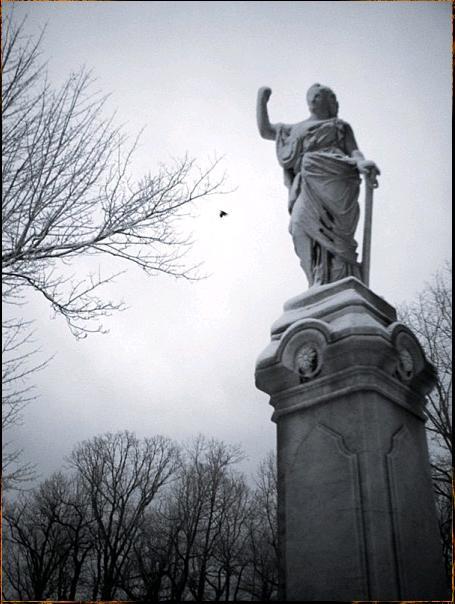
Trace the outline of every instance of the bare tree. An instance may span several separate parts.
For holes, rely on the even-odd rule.
[[[227,490],[233,486],[234,478],[229,471],[230,466],[242,459],[243,455],[241,450],[237,447],[213,440],[207,442],[204,438],[196,439],[194,448],[189,451],[191,467],[198,482],[197,489],[199,493],[207,495],[201,509],[200,521],[197,534],[196,547],[197,555],[194,559],[189,587],[193,594],[195,600],[200,602],[205,599],[211,560],[214,554],[217,542],[224,529],[227,510],[227,506],[234,503],[227,495]]]
[[[177,448],[168,440],[162,437],[146,438],[140,442],[133,434],[126,431],[96,437],[77,446],[73,451],[68,461],[77,472],[89,496],[92,517],[96,526],[96,563],[97,575],[94,582],[93,598],[112,599],[120,585],[124,567],[127,563],[147,509],[158,492],[175,473],[179,460]]]
[[[176,480],[167,491],[160,504],[153,510],[136,549],[135,572],[129,577],[127,591],[130,597],[157,598],[175,601],[190,600],[201,601],[215,599],[220,599],[225,588],[226,578],[234,564],[232,557],[238,535],[233,522],[241,523],[239,516],[245,509],[246,488],[243,478],[232,471],[232,466],[242,458],[240,448],[200,436],[185,448],[184,458]],[[141,578],[142,587],[132,581],[131,577]],[[224,554],[225,565],[220,561]],[[233,509],[239,505],[238,514]],[[231,534],[227,534],[229,522]],[[131,591],[131,586],[135,587],[136,591]],[[228,547],[232,553],[229,558]],[[227,568],[228,561],[232,565]]]
[[[30,329],[30,323],[20,319],[5,319],[2,323],[2,429],[3,436],[2,443],[2,486],[6,490],[12,487],[20,488],[21,483],[25,483],[34,476],[34,466],[30,463],[23,462],[21,457],[22,451],[11,446],[7,439],[6,431],[13,426],[21,425],[22,417],[22,409],[37,396],[33,385],[29,380],[30,375],[46,366],[46,361],[40,362],[36,360],[37,350],[33,345],[32,333]]]
[[[76,575],[72,574],[70,567],[72,562],[78,559],[84,549],[81,536],[87,522],[85,511],[79,510],[77,522],[73,512],[80,503],[74,497],[75,492],[72,487],[72,481],[59,474],[55,474],[31,492],[14,502],[6,502],[4,510],[6,525],[4,556],[4,573],[7,580],[8,590],[21,599],[41,599],[55,596],[59,598],[75,595],[80,568],[75,567]],[[84,539],[90,537],[86,531]]]
[[[190,237],[181,232],[181,219],[186,216],[195,200],[221,192],[222,177],[213,177],[217,159],[204,169],[199,169],[194,160],[186,157],[167,166],[161,165],[155,175],[147,174],[136,182],[129,175],[137,142],[128,145],[125,135],[106,116],[106,97],[95,90],[92,76],[84,70],[71,73],[60,89],[53,89],[48,80],[46,69],[40,59],[42,36],[35,39],[25,33],[24,21],[18,24],[7,14],[2,29],[1,67],[2,71],[2,303],[7,307],[24,302],[31,291],[43,296],[57,314],[64,317],[72,333],[78,338],[94,331],[102,331],[101,318],[123,305],[101,297],[98,289],[116,275],[102,275],[100,268],[91,274],[78,270],[74,264],[81,256],[109,258],[140,267],[148,276],[163,273],[179,277],[193,278],[197,276],[196,266],[187,266],[184,256],[191,246]],[[20,348],[27,340],[26,323],[16,309],[16,317],[2,326],[9,353],[14,352],[4,371],[7,398],[2,400],[7,426],[19,420],[21,410],[30,399],[30,387],[26,380],[40,363],[30,364],[29,350]],[[10,452],[8,460],[11,467],[19,452]]]
[[[129,558],[124,566],[121,581],[121,587],[129,600],[137,601],[156,602],[170,599],[169,579],[172,563],[173,539],[169,537],[173,534],[160,511],[160,503],[156,508],[151,506],[144,515]],[[168,488],[168,492],[175,488],[176,482],[172,482]]]
[[[214,545],[212,560],[207,575],[207,582],[211,589],[215,601],[228,601],[237,600],[241,591],[243,575],[250,561],[248,557],[248,542],[249,534],[248,529],[252,514],[251,493],[242,475],[234,474],[225,478],[220,495],[220,509],[219,530]]]
[[[452,264],[446,263],[444,267],[437,272],[412,303],[403,305],[399,310],[400,320],[409,325],[418,338],[426,354],[437,370],[437,380],[435,389],[427,397],[426,413],[427,419],[426,427],[429,440],[434,487],[439,517],[440,529],[448,575],[451,576],[451,540],[452,478],[452,304]]]
[[[60,472],[53,475],[49,480],[45,481],[46,488],[42,489],[41,498],[54,517],[55,521],[61,528],[64,534],[68,549],[68,555],[59,567],[55,596],[58,600],[75,600],[78,592],[82,589],[84,580],[83,570],[88,557],[94,549],[95,544],[94,535],[95,524],[91,513],[89,496],[80,478],[76,475],[66,476]]]
[[[124,574],[122,586],[128,598],[142,601],[183,600],[201,601],[199,597],[202,592],[205,601],[229,601],[241,599],[243,574],[251,564],[249,544],[249,521],[251,512],[250,491],[243,476],[226,467],[215,489],[206,472],[202,474],[192,473],[187,466],[177,481],[171,484],[166,495],[158,506],[149,511],[134,546],[131,558]]]
[[[38,63],[41,39],[34,41],[24,36],[23,25],[16,26],[7,16],[2,50],[3,186],[2,274],[6,301],[29,286],[43,295],[52,305],[55,311],[63,315],[74,333],[80,335],[91,329],[87,323],[113,309],[115,304],[101,301],[94,290],[104,281],[98,275],[75,281],[65,278],[66,270],[60,271],[63,264],[84,253],[110,255],[138,265],[148,274],[165,273],[177,276],[190,276],[191,271],[182,260],[190,241],[179,234],[177,224],[194,200],[220,191],[221,180],[211,181],[213,165],[202,171],[197,169],[194,162],[186,157],[170,167],[162,166],[155,176],[148,174],[135,183],[127,176],[135,146],[126,147],[126,138],[111,120],[103,117],[106,98],[92,91],[93,83],[88,72],[72,73],[59,91],[51,90],[43,65]]]
[[[33,599],[54,598],[59,600],[127,598],[136,601],[215,601],[270,600],[276,597],[277,560],[276,555],[276,475],[272,455],[260,465],[255,489],[248,486],[243,475],[235,470],[235,464],[243,457],[238,447],[200,437],[184,449],[186,455],[182,460],[173,444],[159,437],[140,441],[127,432],[96,437],[77,446],[71,456],[72,474],[56,473],[19,501],[6,504],[3,566],[6,598]]]
[[[277,479],[275,454],[271,452],[259,466],[256,479],[256,488],[253,495],[252,508],[249,525],[249,564],[243,577],[241,586],[244,593],[248,594],[250,600],[266,601],[276,599],[278,586],[278,553],[277,530]]]

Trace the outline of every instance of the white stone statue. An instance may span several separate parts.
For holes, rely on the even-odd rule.
[[[285,184],[289,190],[290,231],[295,249],[310,286],[329,283],[348,276],[355,276],[362,280],[362,268],[357,259],[357,244],[354,237],[359,217],[359,206],[358,201],[360,186],[359,172],[366,175],[371,187],[377,186],[376,177],[380,172],[374,162],[366,160],[358,148],[351,125],[338,118],[338,103],[334,92],[326,86],[315,84],[306,92],[310,116],[297,124],[270,123],[267,106],[272,90],[266,87],[259,88],[257,103],[257,121],[260,134],[265,139],[275,140],[278,159],[284,171]]]

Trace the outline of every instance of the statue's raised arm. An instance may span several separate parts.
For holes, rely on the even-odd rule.
[[[295,249],[310,286],[329,283],[351,275],[366,282],[364,268],[357,260],[357,244],[354,237],[359,217],[359,204],[360,174],[365,174],[369,192],[377,185],[376,176],[380,173],[375,163],[366,159],[358,147],[351,126],[338,117],[338,103],[335,94],[329,87],[315,84],[306,92],[310,116],[297,124],[270,123],[267,106],[272,90],[267,87],[259,88],[257,99],[257,123],[260,134],[263,138],[276,141],[276,149],[278,160],[284,171],[284,181],[289,191],[288,208],[291,215],[290,229]]]
[[[275,140],[277,131],[276,126],[270,123],[268,112],[267,103],[273,91],[268,87],[262,87],[258,90],[256,111],[257,117],[257,123],[260,135],[264,138],[270,140]]]

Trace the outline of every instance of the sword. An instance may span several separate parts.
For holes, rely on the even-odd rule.
[[[364,229],[362,255],[362,275],[364,284],[369,287],[370,266],[371,246],[372,224],[373,194],[373,189],[378,188],[377,174],[379,173],[372,167],[369,172],[364,175],[365,187],[365,208]]]

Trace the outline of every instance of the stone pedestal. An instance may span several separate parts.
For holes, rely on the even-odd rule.
[[[289,601],[417,600],[445,599],[447,595],[431,480],[423,412],[425,394],[434,386],[434,370],[426,359],[416,338],[404,325],[397,323],[395,310],[354,277],[313,289],[287,302],[283,316],[272,326],[272,341],[258,359],[256,370],[256,387],[270,395],[274,412],[272,418],[277,424],[278,488],[278,519],[281,561],[281,599]]]

